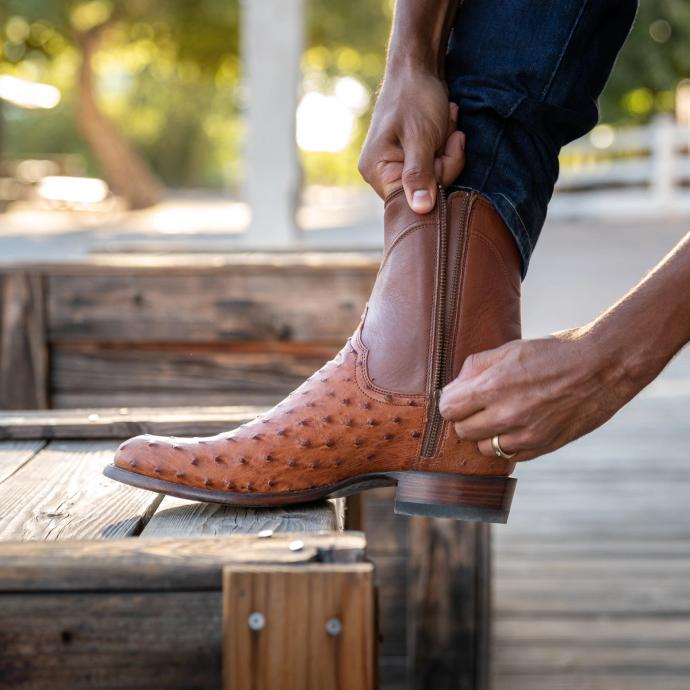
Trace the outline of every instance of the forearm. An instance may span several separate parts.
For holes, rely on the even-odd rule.
[[[448,38],[459,0],[397,0],[395,10],[391,36],[388,49],[387,74],[410,68],[417,69],[443,76],[443,67]]]
[[[657,376],[671,359],[690,339],[690,232],[635,288],[586,328],[591,338],[605,356],[612,357],[623,376],[643,387]]]

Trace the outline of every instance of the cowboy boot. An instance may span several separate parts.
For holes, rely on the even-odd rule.
[[[502,457],[486,458],[479,453],[475,443],[459,440],[451,424],[441,417],[438,407],[440,389],[457,375],[465,358],[471,353],[492,348],[520,337],[520,258],[511,235],[492,206],[476,192],[454,191],[447,196],[441,188],[435,211],[422,217],[411,211],[401,190],[387,197],[385,204],[383,258],[372,293],[358,328],[339,353],[286,398],[264,414],[234,430],[203,438],[177,438],[141,435],[122,443],[105,475],[131,485],[189,499],[250,507],[285,505],[347,495],[378,486],[397,484],[395,512],[480,521],[506,522],[516,480],[509,477],[515,464]]]

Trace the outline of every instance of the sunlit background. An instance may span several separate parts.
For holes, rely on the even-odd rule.
[[[189,3],[78,1],[8,0],[0,8],[0,151],[0,205],[30,201],[56,207],[109,210],[153,206],[172,191],[190,190],[228,200],[241,200],[245,174],[244,151],[247,84],[242,75],[239,3],[220,0],[199,0]],[[684,80],[690,73],[690,5],[682,0],[642,0],[639,16],[601,101],[602,123],[580,144],[563,153],[562,191],[576,192],[655,185],[651,177],[666,164],[660,157],[678,158],[674,170],[666,170],[665,191],[656,179],[657,198],[689,180],[687,149],[687,137],[675,127],[664,135],[661,124],[677,123],[687,128],[690,121],[690,86]],[[308,210],[323,199],[323,188],[362,186],[355,166],[384,68],[385,46],[391,15],[391,0],[312,0],[306,4],[306,27],[296,119],[296,135],[302,179],[303,225],[319,225],[320,216]],[[138,171],[137,191],[131,193],[117,181],[117,165]],[[104,165],[104,149],[121,148],[120,159]],[[568,213],[574,206],[565,201],[553,211]]]

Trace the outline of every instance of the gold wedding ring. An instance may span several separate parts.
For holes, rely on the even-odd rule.
[[[517,451],[511,453],[507,453],[501,448],[499,440],[499,435],[496,435],[491,438],[491,445],[494,452],[496,456],[505,459],[510,459],[514,457],[517,453]]]

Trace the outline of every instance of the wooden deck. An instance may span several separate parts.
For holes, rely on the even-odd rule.
[[[493,672],[494,690],[689,690],[690,681],[690,352],[687,347],[656,382],[602,429],[551,456],[519,467],[518,485],[508,526],[494,528],[494,631]],[[688,230],[683,223],[641,226],[563,225],[546,229],[525,285],[525,334],[536,336],[585,322],[621,295]]]
[[[690,433],[687,400],[680,406],[650,395],[634,403],[604,430],[542,461],[522,467],[510,525],[494,529],[495,559],[494,690],[686,690],[690,685]]]
[[[99,648],[108,658],[100,687],[111,688],[107,680],[132,646],[128,630],[110,640],[91,610],[82,622],[75,596],[53,600],[48,596],[59,579],[43,571],[63,570],[63,581],[74,591],[77,578],[95,596],[104,589],[113,590],[113,615],[128,619],[131,626],[148,625],[152,636],[160,610],[136,607],[125,592],[139,584],[131,566],[124,576],[112,571],[120,550],[158,554],[172,538],[183,554],[193,547],[181,542],[223,537],[224,551],[243,563],[256,557],[257,535],[263,530],[301,535],[337,535],[347,551],[352,539],[358,540],[354,554],[363,561],[366,541],[369,569],[375,568],[378,586],[379,686],[382,690],[487,690],[490,607],[490,531],[488,525],[396,516],[392,510],[393,497],[390,488],[369,493],[366,501],[349,500],[346,514],[343,499],[281,509],[246,510],[165,497],[113,482],[101,476],[122,436],[139,433],[213,433],[253,417],[251,408],[148,409],[83,411],[63,410],[6,413],[0,416],[0,486],[0,607],[12,612],[10,619],[0,619],[0,688],[4,672],[10,674],[12,688],[21,688],[21,668],[32,656],[41,628],[22,629],[23,616],[54,618],[53,603],[67,623],[63,630],[88,628],[79,645],[63,649],[50,632],[51,643],[32,662],[31,688],[89,688],[97,686],[74,684],[80,676],[79,656],[85,644]],[[221,595],[220,589],[212,598],[192,604],[199,608],[172,615],[171,624],[180,625],[184,616],[193,616],[195,648],[213,647],[212,668],[194,687],[216,687],[219,670],[218,610],[209,607]],[[199,670],[199,659],[185,656],[185,676],[166,687],[183,689]],[[314,559],[329,562],[321,546],[308,544],[295,556],[301,563]],[[158,649],[157,665],[175,656],[174,638],[167,638]],[[50,683],[50,667],[64,651],[69,656],[65,672]],[[127,680],[135,687],[151,687],[143,681],[156,676],[153,667],[143,677],[138,665]],[[226,542],[240,534],[252,535],[233,552]],[[207,614],[214,622],[203,639],[203,619]],[[178,590],[165,596],[188,599],[187,590]],[[99,556],[106,559],[93,567],[89,559]],[[341,532],[365,528],[366,538],[359,532]],[[167,574],[157,588],[165,588]],[[2,639],[12,644],[3,650]],[[275,546],[278,534],[268,541]]]

